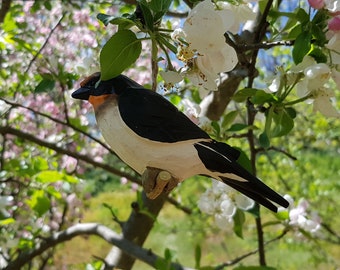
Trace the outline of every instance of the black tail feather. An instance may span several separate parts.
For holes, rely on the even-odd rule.
[[[277,207],[272,202],[276,203],[284,207],[289,207],[289,202],[249,172],[239,164],[236,161],[239,155],[235,154],[237,150],[228,145],[214,141],[210,142],[199,142],[194,145],[198,152],[198,154],[206,168],[211,171],[211,177],[218,176],[224,183],[232,187],[271,210],[277,213]]]
[[[248,182],[241,182],[229,179],[224,177],[220,177],[223,181],[226,184],[237,190],[248,197],[254,200],[265,207],[274,212],[277,212],[277,206],[276,206],[264,196],[250,189],[250,183]]]

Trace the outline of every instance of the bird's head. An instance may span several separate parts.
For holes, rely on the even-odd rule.
[[[143,87],[127,77],[123,75],[119,75],[109,80],[104,81],[100,80],[100,76],[101,76],[100,72],[97,72],[84,79],[80,84],[80,88],[71,94],[73,98],[78,99],[87,100],[93,105],[94,109],[98,108],[106,99],[113,95],[120,95],[125,89],[130,88],[138,88]]]

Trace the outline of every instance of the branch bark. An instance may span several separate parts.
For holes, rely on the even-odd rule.
[[[12,0],[3,0],[1,4],[0,15],[0,23],[3,23],[5,17],[10,8]]]
[[[157,217],[165,202],[168,195],[163,194],[156,199],[151,201],[146,195],[144,191],[142,194],[142,205],[134,205],[133,210],[130,215],[129,219],[124,223],[123,230],[123,235],[124,239],[128,240],[139,246],[143,246],[143,245],[153,226],[156,218]],[[106,270],[112,269],[113,265],[121,269],[131,269],[136,259],[136,257],[128,250],[123,250],[118,248],[120,247],[116,246],[111,249],[105,260],[108,266],[103,269]],[[150,214],[148,215],[142,214],[146,210]],[[150,216],[155,217],[151,218]]]
[[[139,259],[149,265],[155,267],[157,260],[163,260],[163,258],[155,254],[149,250],[145,249],[126,239],[109,228],[103,225],[96,223],[87,223],[83,224],[76,224],[63,231],[55,233],[50,237],[45,239],[33,249],[29,251],[21,253],[17,258],[9,263],[3,270],[15,270],[19,269],[35,257],[40,255],[49,249],[63,242],[68,241],[77,236],[82,235],[96,235],[108,242],[127,252],[132,256]],[[176,263],[171,264],[172,269],[185,270],[191,270]]]

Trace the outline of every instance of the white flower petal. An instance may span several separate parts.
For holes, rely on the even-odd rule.
[[[177,72],[173,71],[160,71],[159,73],[166,83],[170,83],[174,84],[179,82],[183,80],[182,76]]]
[[[215,223],[219,229],[226,230],[233,224],[233,219],[229,217],[225,216],[221,214],[215,214],[214,219],[215,217]]]
[[[227,200],[223,200],[220,205],[220,208],[224,216],[232,217],[236,212],[236,204],[229,199]]]
[[[176,41],[180,42],[180,39],[185,39],[186,35],[183,29],[182,28],[178,28],[174,30],[171,35],[171,38]]]
[[[296,84],[296,88],[297,96],[300,98],[302,98],[310,94],[310,92],[307,86],[308,86],[308,82],[307,80],[303,80],[301,81]]]
[[[209,48],[214,48],[216,49],[222,46],[225,42],[223,34],[226,30],[218,26],[224,25],[220,16],[217,16],[214,5],[210,0],[206,0],[201,2],[194,7],[189,14],[184,24],[183,29],[186,35],[186,40],[190,43],[192,48],[196,49],[202,53],[209,51]]]
[[[238,193],[235,197],[235,202],[237,207],[243,210],[248,210],[254,207],[255,202],[251,199],[244,195],[240,193]]]
[[[316,64],[316,62],[313,57],[306,55],[303,59],[303,61],[297,65],[292,67],[291,70],[292,72],[296,72],[295,73],[304,71],[305,69],[311,66]]]
[[[318,111],[327,117],[331,117],[340,118],[340,113],[334,108],[330,99],[328,96],[319,96],[314,100],[313,107],[313,111]]]

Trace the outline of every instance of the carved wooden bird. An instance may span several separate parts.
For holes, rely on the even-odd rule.
[[[100,81],[100,73],[96,73],[83,81],[80,88],[72,94],[72,98],[87,100],[93,105],[98,125],[105,140],[116,154],[127,164],[137,172],[143,176],[144,187],[151,198],[157,197],[163,190],[169,192],[180,182],[194,175],[202,175],[214,178],[230,186],[256,201],[262,205],[273,211],[278,211],[273,202],[286,208],[290,204],[280,195],[266,185],[240,165],[237,161],[240,155],[239,151],[227,144],[213,140],[208,134],[196,125],[170,102],[162,96],[153,91],[148,90],[124,75],[120,75],[112,79],[105,81]],[[156,183],[157,179],[165,180],[161,187]]]

